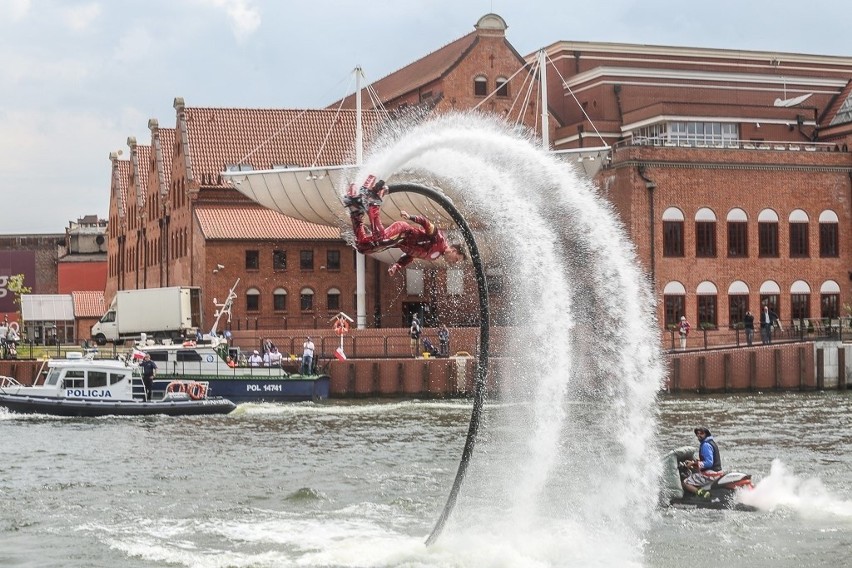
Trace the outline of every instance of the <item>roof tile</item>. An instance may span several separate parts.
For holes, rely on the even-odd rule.
[[[336,228],[304,222],[258,206],[200,206],[195,209],[196,218],[203,235],[207,240],[227,239],[276,240],[341,240],[340,230]]]

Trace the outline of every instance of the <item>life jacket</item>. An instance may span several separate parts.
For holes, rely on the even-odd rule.
[[[717,471],[722,471],[722,463],[720,453],[717,445],[711,435],[703,441],[702,444],[708,444],[712,447],[713,451],[713,463],[710,467],[706,467],[702,468],[702,471],[708,471],[706,470]],[[700,448],[699,450],[699,457],[700,455]]]

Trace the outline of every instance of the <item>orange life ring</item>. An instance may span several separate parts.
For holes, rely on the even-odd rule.
[[[198,382],[193,382],[189,384],[188,391],[189,397],[193,400],[200,400],[206,397],[207,390],[206,386],[202,383]]]
[[[340,336],[344,335],[349,332],[350,327],[348,321],[342,318],[336,320],[334,326],[334,330],[336,334]]]
[[[166,391],[168,393],[183,393],[187,391],[187,386],[184,382],[178,381],[173,381],[168,384]]]

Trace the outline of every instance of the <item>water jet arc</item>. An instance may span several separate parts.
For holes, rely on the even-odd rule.
[[[478,362],[474,388],[474,400],[470,423],[458,470],[445,506],[426,542],[427,546],[433,544],[440,535],[454,507],[474,449],[484,401],[489,354],[490,317],[488,292],[483,263],[472,231],[463,216],[446,196],[434,189],[414,184],[389,185],[388,193],[406,192],[415,193],[428,198],[440,205],[450,216],[461,231],[473,264],[477,283],[480,307],[480,342]]]

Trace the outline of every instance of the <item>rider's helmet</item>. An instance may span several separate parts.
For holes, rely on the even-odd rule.
[[[697,435],[699,432],[703,432],[706,436],[710,436],[712,435],[710,431],[707,427],[703,426],[699,426],[694,429],[694,433]]]

